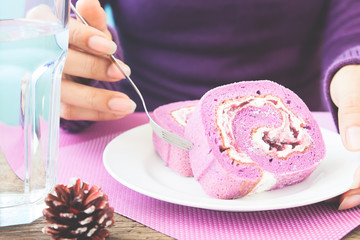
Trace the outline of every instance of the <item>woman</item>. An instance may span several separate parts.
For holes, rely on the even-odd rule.
[[[86,26],[78,20],[70,19],[70,46],[64,70],[62,89],[61,123],[63,128],[73,131],[80,131],[93,121],[117,119],[132,113],[138,103],[138,110],[142,109],[136,94],[125,81],[118,81],[124,78],[120,71],[103,55],[114,54],[119,59],[131,66],[133,78],[143,94],[150,110],[165,103],[183,100],[199,98],[208,90],[216,86],[242,80],[270,79],[278,82],[296,92],[306,103],[312,111],[330,109],[338,126],[345,147],[352,151],[360,151],[360,64],[360,2],[355,0],[319,0],[310,2],[277,0],[243,1],[232,0],[220,1],[213,0],[209,1],[196,0],[192,1],[153,1],[139,0],[127,1],[119,0],[109,1],[113,10],[116,29],[109,29],[106,23],[106,18],[102,5],[108,1],[85,0],[79,0],[76,5],[78,10],[88,22],[90,26]],[[360,172],[358,170],[354,188],[342,196],[339,209],[350,208],[360,204]],[[130,75],[130,68],[120,61],[127,70]]]

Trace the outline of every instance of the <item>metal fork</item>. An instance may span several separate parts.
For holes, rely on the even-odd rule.
[[[193,147],[193,143],[163,128],[156,123],[151,117],[148,111],[143,97],[141,93],[138,89],[134,82],[131,79],[125,72],[124,70],[113,55],[109,55],[111,59],[116,65],[130,83],[139,96],[141,100],[146,114],[149,120],[151,126],[156,135],[160,137],[162,139],[170,144],[178,147],[185,150],[189,151]],[[88,24],[86,21],[77,10],[71,2],[70,1],[70,6],[72,10],[76,15],[84,24],[88,26]]]

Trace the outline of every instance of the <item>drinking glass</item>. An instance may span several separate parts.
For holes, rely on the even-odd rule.
[[[59,124],[60,92],[61,75],[68,47],[68,32],[69,0],[2,0],[0,4],[0,226],[29,223],[41,216],[45,197],[52,189],[56,183],[58,150]]]

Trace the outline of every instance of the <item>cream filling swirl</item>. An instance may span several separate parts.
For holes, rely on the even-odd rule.
[[[184,107],[171,111],[170,116],[180,125],[184,127],[187,125],[187,121],[188,115],[192,113],[195,107],[196,106],[186,106],[188,107]]]
[[[278,127],[260,127],[254,130],[252,134],[252,143],[266,153],[278,158],[285,158],[295,152],[303,152],[311,143],[311,137],[303,127],[306,123],[304,120],[294,114],[283,102],[279,97],[268,95],[263,96],[248,96],[237,99],[226,100],[219,105],[216,112],[216,120],[219,131],[222,137],[223,148],[227,153],[229,157],[235,161],[242,163],[252,163],[254,162],[236,143],[232,128],[233,121],[237,113],[246,108],[251,107],[260,108],[267,104],[277,109],[280,113],[282,117],[282,124]],[[271,189],[276,183],[275,175],[262,169],[263,173],[263,177],[251,193],[265,191]]]

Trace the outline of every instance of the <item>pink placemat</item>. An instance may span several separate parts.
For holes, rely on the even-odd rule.
[[[254,212],[225,212],[201,209],[183,206],[154,199],[138,193],[120,184],[109,175],[103,166],[102,154],[107,144],[122,132],[147,122],[146,116],[141,113],[136,113],[121,120],[106,122],[100,122],[92,126],[85,132],[78,134],[71,134],[61,131],[60,136],[60,153],[58,182],[67,184],[72,177],[78,177],[91,184],[99,184],[108,195],[110,203],[114,208],[116,212],[137,221],[158,231],[177,239],[299,239],[340,239],[360,224],[360,207],[338,212],[336,204],[321,203],[300,207],[281,210]],[[332,130],[336,130],[329,113],[313,113],[322,127]]]

